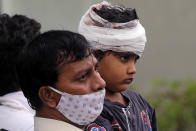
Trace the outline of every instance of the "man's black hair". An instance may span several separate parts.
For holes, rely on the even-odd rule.
[[[0,129],[0,131],[9,131],[5,129],[4,129]]]
[[[24,93],[25,96],[28,100],[29,101],[32,108],[38,111],[41,107],[42,103],[38,95],[38,94],[40,87],[45,86],[51,86],[55,87],[55,85],[58,80],[58,76],[59,74],[58,69],[59,65],[65,64],[81,60],[87,56],[90,52],[89,45],[87,41],[82,35],[68,31],[65,31],[56,30],[52,31],[46,32],[37,37],[29,44],[25,46],[20,56],[20,61],[18,66],[21,88]]]
[[[0,86],[0,96],[16,91],[20,90],[20,86],[18,82],[18,77],[16,71],[16,67],[17,57],[19,53],[22,49],[24,45],[28,44],[32,39],[40,33],[40,30],[41,26],[38,22],[23,15],[16,15],[12,16],[12,17],[7,14],[0,14]]]
[[[110,22],[123,23],[128,22],[132,20],[138,19],[137,13],[136,13],[135,9],[130,8],[126,8],[118,6],[107,6],[103,5],[101,9],[97,9],[95,8],[93,9],[96,13],[98,15],[106,20],[108,20]]]

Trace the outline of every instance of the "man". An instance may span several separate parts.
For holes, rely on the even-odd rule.
[[[23,91],[25,96],[30,103],[32,108],[36,110],[35,125],[35,131],[55,131],[53,130],[62,131],[60,130],[78,131],[84,128],[84,126],[95,120],[100,114],[103,108],[103,104],[105,93],[105,82],[100,76],[96,69],[97,65],[97,61],[95,57],[91,54],[88,43],[84,37],[76,33],[68,31],[60,31],[51,31],[44,33],[36,38],[29,44],[26,46],[20,56],[20,61],[18,65],[21,87]]]
[[[18,82],[18,77],[16,69],[17,58],[22,49],[24,45],[28,44],[33,38],[40,34],[40,30],[41,26],[38,22],[23,15],[18,15],[10,16],[7,14],[0,14],[0,85],[1,83],[0,90],[0,130],[3,129],[13,131],[24,131],[33,130],[33,127],[35,111],[30,108],[26,99],[20,89],[20,85]]]

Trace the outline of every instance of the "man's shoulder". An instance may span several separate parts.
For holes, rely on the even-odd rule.
[[[71,131],[82,131],[82,130],[68,123],[61,121],[52,119],[39,117],[35,117],[34,119],[35,123],[34,122],[35,126],[34,124],[35,131],[55,131],[53,130],[62,131],[68,130]]]

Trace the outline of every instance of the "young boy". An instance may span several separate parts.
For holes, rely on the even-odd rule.
[[[140,58],[143,52],[146,40],[145,30],[139,22],[138,17],[134,9],[129,9],[117,6],[113,6],[105,1],[99,4],[91,6],[90,8],[81,19],[79,27],[79,33],[83,34],[87,39],[91,45],[94,51],[95,55],[99,61],[99,65],[98,70],[103,79],[106,81],[106,94],[104,104],[104,108],[101,115],[91,124],[85,129],[89,131],[92,130],[123,131],[157,131],[157,126],[156,121],[155,112],[154,108],[149,105],[147,101],[142,98],[139,94],[127,89],[129,85],[134,79],[134,75],[136,72],[135,64],[138,58]]]

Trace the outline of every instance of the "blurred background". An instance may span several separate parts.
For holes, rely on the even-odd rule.
[[[114,4],[123,5],[126,7],[136,8],[141,23],[142,23],[146,30],[148,42],[147,42],[143,57],[138,62],[136,66],[137,68],[137,73],[133,85],[131,89],[138,91],[151,102],[152,105],[156,107],[157,111],[157,115],[159,123],[160,131],[196,131],[196,108],[195,104],[196,98],[196,61],[194,57],[196,56],[196,13],[196,0],[121,0],[107,0]],[[0,13],[7,13],[11,15],[18,14],[22,14],[35,19],[42,24],[42,31],[46,31],[52,29],[64,29],[77,32],[77,29],[80,18],[89,7],[91,5],[102,0],[0,0]]]

